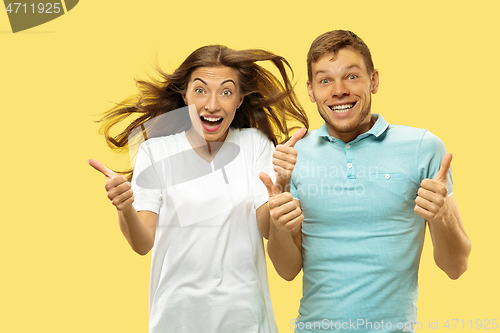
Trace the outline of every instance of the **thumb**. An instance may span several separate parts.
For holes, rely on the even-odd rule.
[[[447,182],[448,174],[451,165],[452,155],[451,153],[447,153],[444,157],[442,161],[441,166],[438,172],[434,178],[435,181],[438,181],[446,183]]]
[[[93,167],[96,170],[100,172],[108,178],[112,178],[112,179],[118,176],[116,173],[105,166],[101,163],[94,159],[89,159],[88,161],[89,165]]]
[[[269,197],[272,197],[281,193],[281,191],[278,186],[275,185],[272,181],[270,177],[266,173],[262,172],[260,174],[259,172],[259,177],[263,183],[266,187],[268,191]]]
[[[306,128],[302,128],[298,130],[284,145],[290,147],[294,147],[294,146],[296,143],[298,141],[304,136],[306,132]]]

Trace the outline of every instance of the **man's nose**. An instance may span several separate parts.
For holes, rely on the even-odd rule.
[[[332,90],[331,93],[333,97],[340,97],[344,96],[349,95],[349,90],[344,81],[343,80],[339,80],[341,81],[334,82],[332,86]]]

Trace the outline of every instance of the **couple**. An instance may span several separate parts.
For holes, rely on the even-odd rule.
[[[194,51],[172,75],[163,74],[163,82],[138,82],[142,94],[112,110],[104,117],[106,138],[111,147],[123,148],[135,139],[141,139],[133,172],[126,177],[118,175],[95,160],[89,163],[106,175],[107,195],[117,209],[122,231],[136,253],[145,254],[153,249],[150,288],[150,332],[277,332],[269,294],[262,237],[267,238],[269,255],[278,273],[289,281],[304,269],[304,293],[295,326],[297,332],[352,331],[400,332],[414,329],[397,325],[416,321],[417,271],[427,221],[432,237],[436,264],[452,278],[458,278],[466,269],[470,243],[464,231],[452,193],[450,166],[451,158],[438,138],[424,130],[387,124],[383,118],[370,112],[371,96],[378,88],[378,71],[373,68],[370,52],[362,40],[351,32],[338,30],[323,34],[314,41],[308,55],[308,90],[311,101],[316,105],[326,124],[299,141],[306,131],[300,130],[289,140],[287,120],[295,120],[307,127],[307,118],[296,98],[286,71],[288,64],[283,58],[262,50],[235,51],[221,46],[207,46]],[[109,134],[110,127],[130,115],[139,116],[126,130],[114,137]],[[270,60],[280,71],[282,82],[254,62]],[[179,116],[158,121],[162,116],[180,108]],[[352,327],[360,320],[366,321],[366,326]],[[273,148],[279,140],[287,142]]]

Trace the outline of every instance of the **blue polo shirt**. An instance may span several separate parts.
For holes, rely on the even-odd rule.
[[[433,178],[439,169],[446,150],[441,140],[427,130],[388,124],[381,115],[372,115],[377,120],[370,130],[348,143],[330,136],[325,125],[312,131],[295,145],[298,152],[298,160],[292,175],[291,192],[301,203],[304,219],[302,226],[303,240],[303,295],[297,320],[291,323],[296,332],[413,332],[412,323],[417,322],[418,270],[425,232],[425,220],[414,212],[415,200],[421,181],[426,178]],[[448,179],[448,190],[452,194],[451,170]]]

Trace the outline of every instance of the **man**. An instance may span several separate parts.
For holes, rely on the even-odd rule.
[[[371,95],[377,92],[379,84],[379,73],[373,66],[370,51],[364,42],[352,32],[339,30],[323,34],[312,43],[308,56],[308,90],[311,101],[315,103],[325,124],[294,145],[299,157],[291,175],[291,193],[282,193],[265,175],[260,174],[270,193],[271,226],[268,247],[268,252],[278,273],[287,280],[291,280],[303,269],[303,295],[297,320],[291,322],[298,332],[324,332],[328,330],[339,332],[413,332],[412,323],[416,322],[417,276],[426,225],[428,225],[433,243],[435,263],[452,279],[457,279],[466,269],[471,246],[464,230],[458,209],[452,194],[451,158],[440,139],[426,130],[388,124],[381,115],[371,114]],[[274,169],[279,173],[281,168],[278,164]]]

